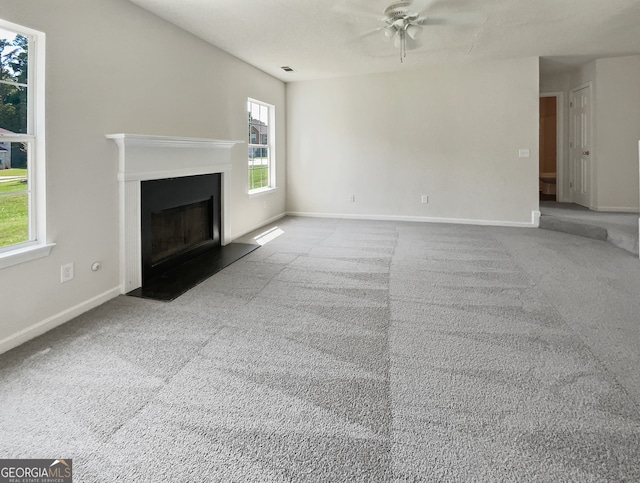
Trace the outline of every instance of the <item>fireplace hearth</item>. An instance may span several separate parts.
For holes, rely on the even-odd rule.
[[[256,249],[257,245],[231,243],[223,247],[220,241],[221,199],[221,173],[143,181],[141,185],[141,238],[142,260],[142,286],[128,295],[170,301],[243,256]]]

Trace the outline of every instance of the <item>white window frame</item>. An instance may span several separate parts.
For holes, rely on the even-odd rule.
[[[267,144],[252,144],[250,138],[247,140],[249,149],[254,148],[267,148],[268,157],[268,186],[250,190],[248,185],[248,193],[250,197],[256,196],[272,192],[276,190],[276,161],[275,138],[276,129],[275,124],[275,106],[271,104],[252,98],[247,98],[247,108],[249,103],[253,103],[267,108],[269,119],[267,139]],[[247,162],[247,170],[250,165]],[[249,183],[247,175],[247,182]]]
[[[25,142],[29,144],[28,153],[29,229],[29,241],[21,243],[0,247],[0,269],[42,257],[47,256],[55,244],[47,242],[46,227],[46,186],[45,177],[46,173],[45,158],[45,51],[46,41],[44,33],[30,28],[0,19],[0,27],[24,36],[29,39],[27,93],[27,134],[0,134],[0,142]]]

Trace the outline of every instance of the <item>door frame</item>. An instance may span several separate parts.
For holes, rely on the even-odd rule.
[[[573,134],[575,127],[573,124],[573,117],[571,114],[571,102],[575,93],[585,88],[589,87],[589,119],[590,141],[588,197],[588,208],[593,211],[595,203],[595,189],[596,185],[595,174],[595,167],[596,163],[595,154],[595,136],[594,113],[594,95],[593,82],[589,81],[570,89],[569,94],[568,106],[569,120],[569,139]],[[572,190],[569,188],[569,201],[573,202]],[[568,162],[571,163],[571,153],[569,148]]]
[[[565,92],[545,92],[539,94],[539,98],[556,97],[556,200],[559,202],[565,202],[570,201],[569,197],[565,197],[564,180],[564,174],[566,169],[565,164],[566,157],[564,143],[565,133],[564,120],[565,102],[564,104]]]

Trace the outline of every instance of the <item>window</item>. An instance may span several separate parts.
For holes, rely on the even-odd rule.
[[[274,139],[275,107],[259,101],[249,99],[247,104],[248,118],[248,185],[250,194],[275,188],[275,161],[273,141]]]
[[[24,27],[0,20],[0,268],[48,254],[52,245],[46,245],[45,227],[44,136],[44,34]]]

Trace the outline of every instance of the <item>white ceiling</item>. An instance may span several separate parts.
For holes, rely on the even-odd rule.
[[[426,12],[429,17],[447,23],[426,26],[421,39],[421,48],[409,51],[402,65],[396,48],[384,38],[382,31],[360,37],[381,25],[382,12],[393,0],[129,0],[134,3],[256,67],[284,81],[295,81],[379,72],[388,72],[420,66],[434,66],[440,63],[536,56],[545,57],[541,63],[544,72],[562,72],[599,57],[640,54],[640,0],[413,0],[429,5]],[[291,66],[296,72],[285,73],[280,66]]]

